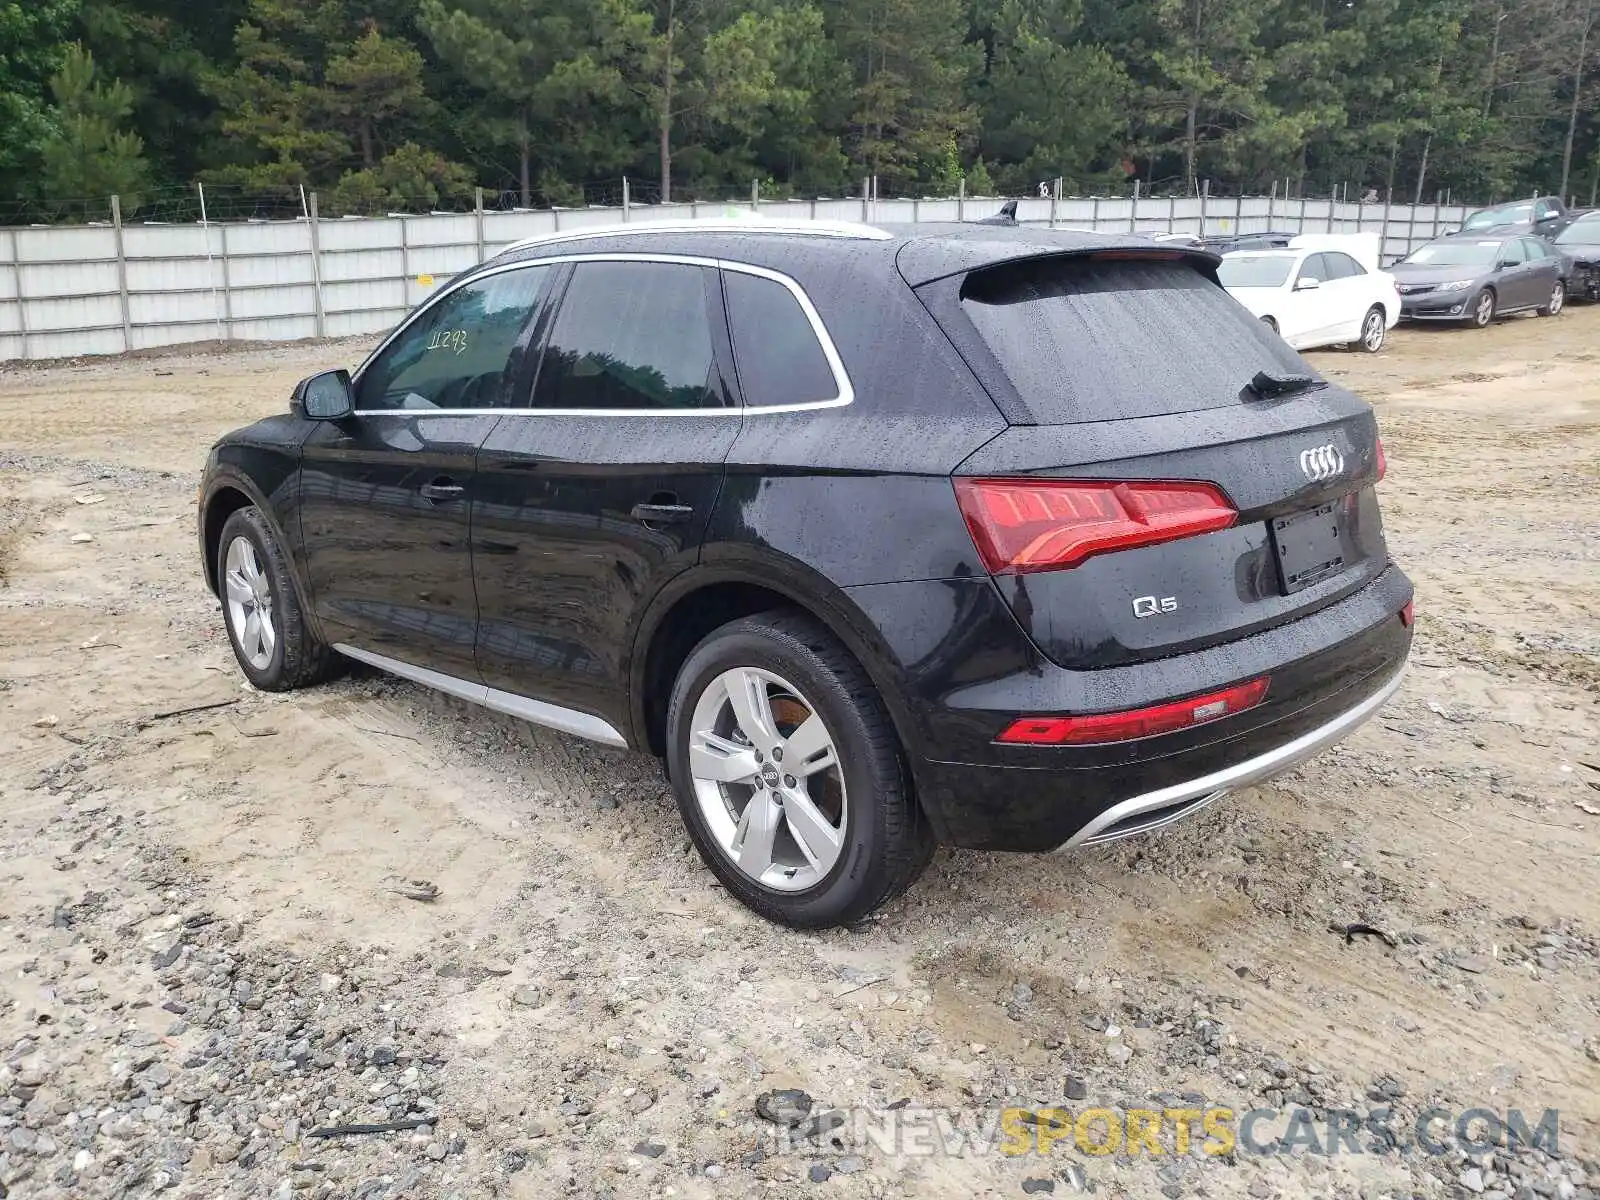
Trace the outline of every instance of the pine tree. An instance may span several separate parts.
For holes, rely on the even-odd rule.
[[[139,206],[139,190],[147,185],[149,173],[140,136],[125,129],[133,109],[133,90],[116,79],[104,84],[97,82],[94,57],[79,44],[69,45],[63,64],[49,84],[54,103],[47,116],[51,130],[41,147],[42,168],[37,186],[43,198],[52,199],[120,195],[126,209]]]

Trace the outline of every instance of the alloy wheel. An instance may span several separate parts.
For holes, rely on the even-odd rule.
[[[1557,282],[1552,289],[1548,309],[1549,314],[1553,316],[1559,314],[1564,307],[1565,287],[1561,282]]]
[[[1485,291],[1478,300],[1475,311],[1475,322],[1481,327],[1485,327],[1491,323],[1494,312],[1494,296]]]
[[[1377,311],[1369,312],[1366,319],[1362,335],[1362,343],[1369,352],[1377,352],[1383,345],[1385,334],[1385,320],[1383,314]]]
[[[820,713],[793,685],[775,673],[756,667],[737,667],[721,673],[707,685],[695,705],[690,724],[689,765],[695,796],[713,841],[730,862],[754,882],[779,891],[800,891],[817,885],[834,869],[844,848],[847,817],[845,785],[837,746]]]
[[[265,670],[271,665],[278,635],[273,623],[273,600],[270,581],[262,566],[254,544],[248,538],[239,536],[229,544],[225,560],[225,590],[228,621],[240,653],[255,670]]]

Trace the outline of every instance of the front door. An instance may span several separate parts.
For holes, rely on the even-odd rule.
[[[503,418],[481,449],[473,508],[474,571],[482,619],[476,644],[481,679],[491,687],[602,718],[620,728],[625,719],[631,635],[643,607],[665,581],[694,563],[721,483],[723,460],[741,426],[727,367],[726,328],[715,267],[693,263],[590,258],[574,265],[523,408]]]
[[[461,678],[475,679],[474,648],[478,617],[470,557],[470,516],[478,450],[499,420],[544,286],[552,274],[548,267],[524,267],[483,276],[445,294],[420,313],[366,364],[356,379],[356,412],[342,422],[321,423],[304,444],[301,477],[301,520],[313,604],[330,640]]]
[[[1529,263],[1523,239],[1510,239],[1504,243],[1500,253],[1500,267],[1495,280],[1499,293],[1498,307],[1502,311],[1525,307],[1538,302],[1541,281],[1537,268]]]

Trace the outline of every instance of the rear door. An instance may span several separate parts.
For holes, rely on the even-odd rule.
[[[1323,283],[1330,299],[1329,313],[1331,325],[1329,335],[1335,341],[1354,341],[1359,335],[1362,321],[1369,306],[1370,289],[1364,268],[1351,256],[1339,251],[1323,251],[1321,256],[1328,279]]]
[[[1365,402],[1319,379],[1304,361],[1234,303],[1200,268],[1182,258],[1118,255],[1026,260],[925,284],[918,291],[1013,425],[959,466],[957,488],[970,527],[999,530],[986,560],[1000,590],[1042,650],[1064,667],[1097,667],[1168,656],[1247,635],[1316,611],[1372,581],[1389,565],[1374,492],[1379,460],[1374,417]],[[1284,394],[1264,394],[1250,385],[1260,371],[1277,378]]]
[[[441,296],[399,331],[362,369],[356,381],[356,412],[342,422],[319,422],[303,446],[300,514],[313,604],[333,640],[417,666],[475,681],[474,650],[478,613],[472,578],[469,533],[477,451],[505,410],[509,383],[524,355],[532,319],[553,273],[546,267],[521,266],[481,277]]]
[[[474,575],[483,616],[475,656],[488,686],[602,718],[620,728],[625,716],[631,634],[644,603],[672,576],[694,564],[721,483],[723,459],[738,432],[740,416],[726,372],[727,336],[716,264],[658,256],[585,256],[574,262],[534,377],[519,383],[516,405],[482,446],[473,505]]]

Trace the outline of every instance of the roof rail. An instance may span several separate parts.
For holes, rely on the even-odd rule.
[[[681,221],[643,220],[625,224],[600,226],[558,232],[519,240],[503,248],[499,253],[570,241],[651,233],[738,233],[755,232],[843,239],[888,240],[895,236],[873,226],[852,222],[817,220],[772,220],[753,213],[743,218],[722,217]]]

